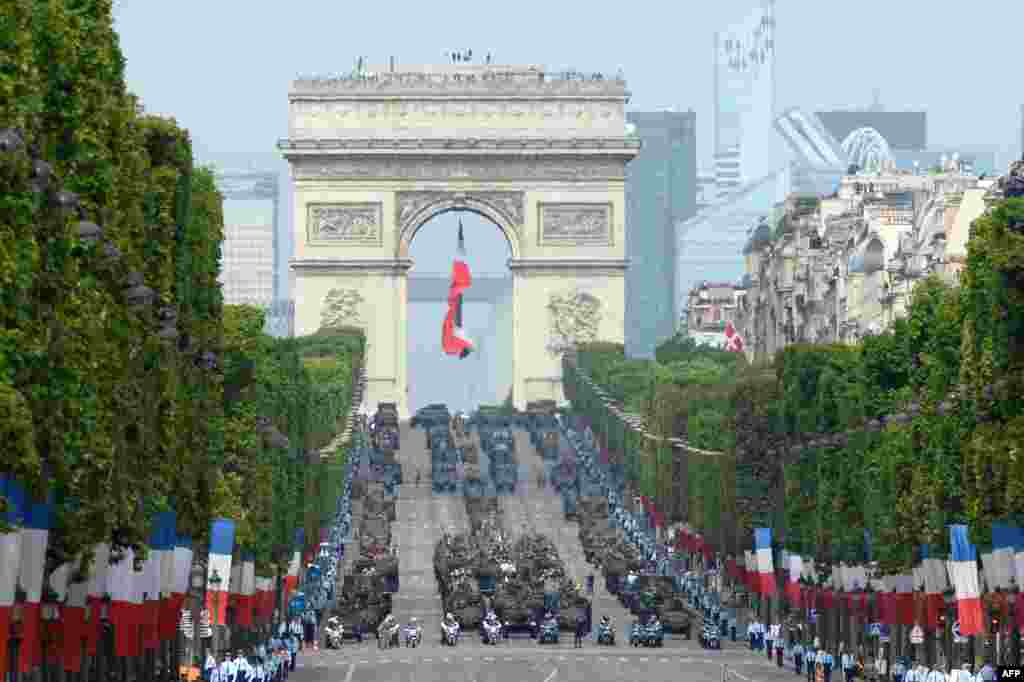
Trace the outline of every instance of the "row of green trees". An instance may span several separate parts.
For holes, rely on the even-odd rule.
[[[0,439],[5,444],[0,471],[25,483],[37,498],[52,497],[57,511],[49,555],[51,567],[85,553],[98,542],[144,548],[155,512],[175,509],[180,533],[203,543],[214,515],[238,520],[237,544],[255,551],[260,572],[287,560],[293,529],[306,523],[308,542],[316,542],[320,505],[307,509],[299,501],[318,491],[319,452],[342,426],[364,342],[359,332],[342,330],[294,340],[274,340],[264,334],[260,310],[224,306],[217,280],[223,236],[222,202],[212,169],[195,166],[189,135],[171,119],[147,115],[125,84],[125,62],[114,30],[110,0],[82,2],[16,2],[4,8],[0,57],[0,344]]]
[[[686,519],[722,550],[733,553],[749,545],[752,527],[770,525],[787,548],[829,562],[864,559],[866,528],[875,560],[893,571],[911,566],[916,546],[927,543],[940,551],[948,545],[947,523],[967,522],[979,546],[990,545],[991,522],[1001,520],[1024,525],[1024,460],[1018,452],[1024,440],[1024,288],[1024,198],[1001,200],[973,224],[968,259],[957,286],[931,276],[916,285],[907,315],[885,333],[868,337],[856,345],[793,345],[781,352],[769,367],[747,366],[740,355],[696,347],[691,341],[676,338],[659,348],[654,362],[625,360],[621,346],[595,344],[579,349],[577,365],[627,407],[644,414],[658,435],[681,437],[694,447],[717,451],[719,455],[676,454],[687,459],[686,488],[668,494],[686,494]],[[639,468],[663,472],[656,458],[640,450]],[[625,440],[609,432],[611,449],[623,449]],[[844,434],[824,442],[826,434]]]

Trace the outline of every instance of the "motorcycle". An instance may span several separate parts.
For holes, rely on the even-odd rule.
[[[399,633],[400,625],[396,622],[388,626],[383,622],[378,630],[378,647],[385,649],[399,646]]]
[[[663,627],[660,622],[656,621],[643,626],[641,634],[641,642],[644,646],[651,647],[663,647],[664,635]]]
[[[419,626],[407,626],[403,629],[403,633],[406,646],[414,648],[419,645],[421,638],[421,630]]]
[[[449,624],[442,622],[442,645],[456,646],[460,635],[460,626],[456,623]]]
[[[486,620],[482,623],[483,639],[483,643],[486,644],[497,645],[501,638],[501,632],[502,628],[500,622],[496,620],[490,621]]]
[[[556,621],[545,621],[541,626],[538,641],[541,644],[549,643],[558,644],[560,635],[558,625]]]
[[[341,648],[343,642],[344,632],[344,626],[339,619],[331,617],[327,623],[324,629],[326,648],[335,649]]]
[[[615,644],[615,633],[613,628],[610,623],[601,622],[598,627],[597,642],[599,644],[614,646]]]

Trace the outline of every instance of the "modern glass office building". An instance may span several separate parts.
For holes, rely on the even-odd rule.
[[[625,247],[630,264],[626,279],[625,344],[628,357],[651,357],[658,342],[671,336],[675,329],[674,283],[676,278],[676,224],[695,215],[697,196],[696,115],[692,112],[661,111],[657,112],[633,112],[626,115],[643,144],[639,154],[627,167],[626,198],[626,216],[629,238]]]

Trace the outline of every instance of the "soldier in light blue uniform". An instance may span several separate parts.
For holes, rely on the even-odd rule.
[[[835,661],[833,656],[830,651],[825,651],[823,665],[824,663],[824,670],[825,682],[831,682],[831,676]]]
[[[803,644],[798,640],[797,640],[792,650],[795,669],[795,673],[798,675],[802,674],[803,666],[803,660],[805,652]]]

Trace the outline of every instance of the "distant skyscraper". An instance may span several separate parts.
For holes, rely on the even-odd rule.
[[[715,104],[714,129],[714,166],[719,199],[732,194],[747,182],[757,179],[779,168],[779,139],[773,128],[775,101],[775,27],[774,0],[763,0],[761,6],[750,13],[745,20],[714,35],[714,92]]]
[[[237,172],[225,171],[217,175],[218,188],[225,197],[225,221],[220,280],[226,304],[241,304],[246,303],[270,306],[279,299],[277,270],[283,256],[277,226],[279,211],[278,174],[274,172],[241,171]],[[253,203],[270,201],[270,206]]]
[[[696,136],[696,115],[692,112],[630,112],[626,119],[633,125],[643,144],[640,153],[627,167],[626,198],[626,219],[629,226],[629,239],[626,246],[630,265],[626,280],[626,350],[629,357],[651,357],[658,342],[671,336],[675,329],[674,283],[676,276],[676,224],[696,214],[697,190]]]

